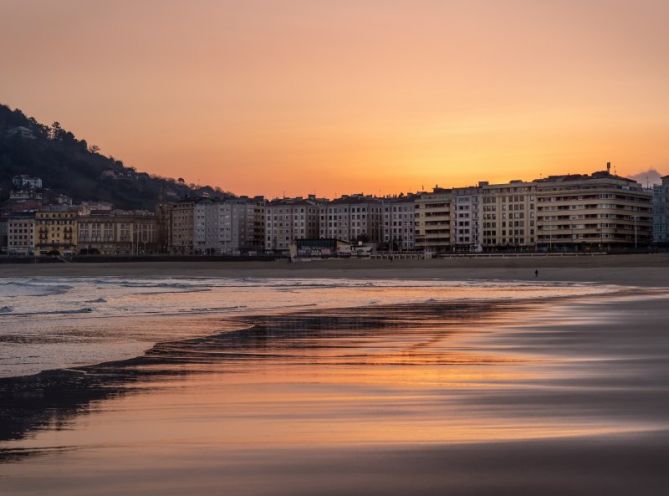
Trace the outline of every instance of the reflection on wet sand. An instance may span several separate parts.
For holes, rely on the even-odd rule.
[[[400,305],[391,307],[353,308],[333,311],[247,318],[247,322],[227,325],[236,329],[205,337],[157,344],[143,356],[135,359],[63,370],[47,371],[33,376],[0,379],[0,394],[3,400],[0,409],[0,440],[20,439],[33,430],[65,428],[73,416],[87,413],[91,402],[126,394],[138,388],[142,390],[158,385],[158,379],[180,377],[186,374],[211,374],[236,371],[236,363],[243,359],[247,371],[265,371],[264,360],[271,360],[271,368],[302,364],[358,365],[435,364],[482,362],[486,358],[436,350],[434,345],[456,329],[454,325],[488,316],[501,304],[427,304],[415,307]],[[364,346],[366,342],[377,347]]]
[[[612,303],[594,300],[587,302],[566,301],[403,305],[306,312],[243,319],[237,325],[244,328],[207,337],[158,344],[142,358],[0,381],[1,411],[0,433],[4,459],[0,474],[14,495],[49,489],[56,494],[345,494],[419,494],[625,494],[641,484],[652,495],[669,481],[656,460],[668,454],[667,434],[669,337],[662,331],[667,300],[623,300]],[[63,473],[63,467],[77,467],[73,472]]]

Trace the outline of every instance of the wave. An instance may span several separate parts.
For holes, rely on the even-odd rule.
[[[172,294],[182,294],[191,293],[208,292],[212,290],[212,288],[190,288],[188,289],[180,289],[182,290],[177,289],[170,291],[151,291],[132,293],[135,295],[149,295]]]
[[[39,283],[27,281],[11,281],[0,283],[0,297],[34,296],[49,296],[53,295],[64,294],[68,292],[72,289],[72,285],[60,284]]]
[[[12,316],[18,316],[22,317],[27,316],[56,315],[84,314],[85,314],[94,312],[93,308],[89,307],[83,307],[83,308],[68,310],[55,310],[47,311],[29,312],[13,313]]]
[[[213,307],[192,307],[194,308],[180,310],[180,313],[204,313],[219,312],[234,311],[244,309],[248,307],[245,305],[239,305],[235,306]]]

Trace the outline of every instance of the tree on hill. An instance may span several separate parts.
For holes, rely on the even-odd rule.
[[[95,145],[89,146],[87,142],[79,139],[56,122],[49,126],[27,117],[19,109],[13,110],[0,103],[0,201],[7,199],[11,186],[11,179],[14,175],[25,174],[42,178],[45,186],[55,191],[72,197],[74,201],[107,201],[122,209],[152,209],[161,201],[170,201],[196,195],[201,191],[216,192],[210,187],[190,187],[182,181],[137,172],[134,168],[124,166],[123,162],[99,153],[100,149]]]

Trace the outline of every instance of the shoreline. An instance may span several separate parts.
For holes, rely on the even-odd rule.
[[[334,259],[288,263],[284,260],[264,262],[142,262],[0,265],[0,278],[41,277],[93,277],[176,278],[180,277],[265,278],[339,278],[362,279],[414,279],[526,281],[551,282],[583,282],[651,287],[669,287],[669,253],[637,255],[596,255],[584,257],[529,257],[443,258],[427,260],[404,260]]]
[[[163,347],[198,342],[238,335],[243,337],[244,332],[253,332],[260,322],[289,320],[306,316],[328,318],[334,315],[366,312],[375,315],[378,323],[405,309],[409,313],[434,308],[473,308],[479,311],[529,310],[541,305],[574,303],[579,300],[586,301],[594,300],[602,302],[606,298],[625,298],[638,295],[634,288],[619,287],[614,290],[597,293],[593,293],[527,297],[514,299],[508,298],[436,300],[375,305],[371,306],[354,304],[349,306],[299,309],[287,308],[261,314],[255,313],[241,313],[235,314],[211,312],[205,312],[195,315],[185,315],[181,313],[167,313],[156,316],[143,314],[132,317],[139,318],[155,317],[159,319],[184,317],[201,321],[202,325],[208,324],[217,327],[210,332],[185,338],[159,340],[155,341],[142,353],[127,357],[67,367],[50,368],[27,374],[0,376],[0,392],[4,382],[15,380],[28,380],[43,375],[59,375],[99,368],[112,368],[123,367],[127,364],[144,365],[160,356],[155,353]],[[664,288],[640,288],[648,297],[665,296]],[[95,317],[91,318],[106,319],[119,317]]]
[[[237,316],[220,316],[220,322],[235,326],[223,331],[215,331],[205,336],[158,342],[141,354],[130,358],[66,368],[47,369],[34,374],[0,377],[0,442],[20,440],[29,432],[42,429],[52,421],[44,417],[74,415],[86,404],[125,394],[131,394],[131,383],[144,380],[148,382],[156,378],[176,377],[190,374],[207,373],[197,367],[236,357],[228,348],[253,347],[258,340],[270,339],[274,341],[293,338],[300,333],[355,332],[362,329],[365,333],[399,328],[403,325],[420,325],[418,320],[421,315],[456,313],[463,315],[476,313],[477,318],[511,309],[521,310],[545,302],[538,300],[521,300],[513,301],[498,300],[492,301],[448,302],[414,304],[382,305],[371,307],[348,307],[294,311],[272,314]],[[0,464],[12,453],[4,453],[0,443]],[[18,410],[21,416],[11,414],[12,409]]]
[[[37,488],[59,487],[53,495],[93,494],[97,496],[132,493],[127,477],[141,473],[149,494],[178,494],[167,490],[195,472],[199,475],[188,489],[191,494],[211,494],[212,487],[242,495],[317,494],[324,480],[337,480],[327,494],[344,496],[364,482],[375,494],[398,495],[422,489],[425,494],[599,494],[604,486],[608,494],[621,496],[636,488],[666,488],[667,477],[659,460],[667,454],[667,360],[669,344],[664,328],[668,307],[660,301],[622,294],[610,299],[599,295],[542,300],[394,305],[365,308],[350,307],[228,319],[254,327],[198,338],[160,343],[144,356],[129,360],[0,380],[0,478],[18,494],[29,494]],[[274,472],[279,482],[258,486],[257,473]],[[550,466],[552,477],[527,477],[527,466],[543,472]],[[62,473],[65,466],[77,466],[79,470]],[[116,461],[114,474],[105,470]]]

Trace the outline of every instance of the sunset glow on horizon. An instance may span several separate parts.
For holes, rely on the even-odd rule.
[[[654,169],[669,175],[669,45],[665,21],[669,18],[669,2],[658,0],[519,1],[281,1],[82,1],[40,2],[5,0],[0,5],[0,63],[11,70],[0,71],[0,101],[44,122],[59,121],[63,127],[138,170],[215,186],[240,194],[273,196],[314,194],[331,197],[348,193],[390,194],[444,186],[467,186],[482,180],[496,182],[599,170],[610,160],[622,176]]]

